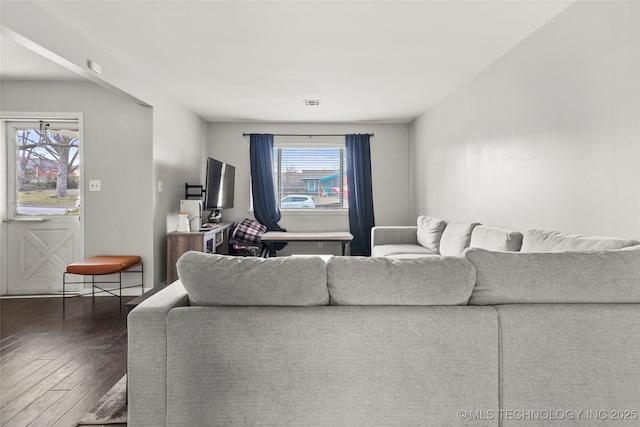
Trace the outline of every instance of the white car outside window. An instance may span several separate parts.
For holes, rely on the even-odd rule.
[[[311,208],[315,208],[316,206],[315,200],[311,196],[305,195],[290,195],[281,199],[280,207],[283,209],[290,209]]]

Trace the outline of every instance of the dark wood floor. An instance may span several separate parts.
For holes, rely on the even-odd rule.
[[[132,298],[123,298],[122,309],[119,309],[119,298],[109,297],[77,297],[67,299],[66,315],[62,315],[62,299],[56,298],[0,299],[0,425],[5,427],[16,426],[48,426],[65,427],[74,426],[126,372],[127,337],[125,301]]]

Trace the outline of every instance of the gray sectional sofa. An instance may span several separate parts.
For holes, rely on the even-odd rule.
[[[410,259],[332,257],[326,262],[316,257],[240,258],[189,252],[178,261],[179,280],[137,306],[128,316],[129,426],[419,426],[638,425],[640,405],[640,247],[617,250],[551,253],[497,252],[474,248],[465,250],[461,256],[433,256]]]
[[[449,222],[435,217],[419,216],[416,226],[383,226],[373,227],[371,237],[373,257],[386,257],[394,259],[403,259],[437,255],[454,256],[462,256],[464,250],[469,247],[498,251],[546,252],[597,250],[609,250],[638,245],[640,242],[634,240],[564,233],[538,229],[531,229],[523,233],[510,229],[485,226],[478,223]]]

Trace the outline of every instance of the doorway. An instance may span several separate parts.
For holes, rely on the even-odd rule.
[[[82,258],[83,252],[83,228],[81,170],[82,158],[81,115],[62,117],[29,117],[4,119],[6,154],[6,205],[3,223],[2,244],[5,249],[6,273],[4,292],[10,295],[45,294],[57,294],[62,292],[62,275],[69,263]]]

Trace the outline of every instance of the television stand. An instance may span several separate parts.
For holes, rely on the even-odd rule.
[[[230,235],[233,230],[234,223],[219,223],[210,228],[205,231],[183,232],[171,232],[167,234],[167,283],[171,283],[177,280],[176,262],[181,255],[188,251],[196,251],[208,253],[229,254],[229,243]]]

